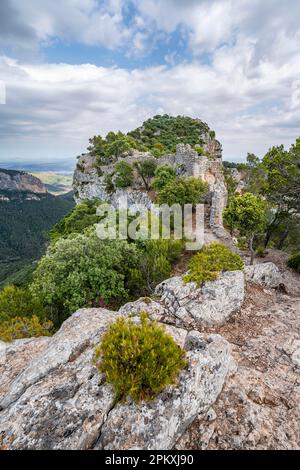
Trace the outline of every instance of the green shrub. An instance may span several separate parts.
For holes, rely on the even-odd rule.
[[[158,191],[162,189],[165,185],[171,181],[174,181],[176,178],[176,173],[175,169],[170,166],[166,165],[164,166],[158,167],[155,172],[155,177],[152,186],[154,190]]]
[[[204,149],[201,145],[197,144],[194,147],[194,148],[197,152],[199,156],[203,156],[205,153]]]
[[[52,314],[48,317],[58,326],[71,314],[80,308],[104,303],[108,305],[123,302],[128,296],[128,291],[126,283],[129,270],[137,266],[139,253],[135,245],[123,240],[100,240],[95,233],[89,234],[73,234],[68,238],[59,240],[49,248],[47,255],[41,258],[34,275],[34,280],[30,287],[32,294],[41,299],[46,307],[50,307]]]
[[[86,200],[77,205],[59,222],[53,227],[50,233],[50,237],[52,241],[56,241],[60,238],[64,238],[68,236],[73,233],[82,233],[86,228],[91,226],[95,224],[100,220],[96,213],[97,209],[100,204],[99,200],[94,199],[92,200]]]
[[[190,260],[189,265],[189,273],[184,278],[185,283],[196,282],[199,288],[203,282],[216,280],[221,272],[240,270],[244,268],[244,264],[240,256],[232,252],[231,250],[220,243],[212,243],[206,247],[205,247]]]
[[[298,271],[300,274],[300,253],[294,255],[288,259],[288,263],[287,263],[289,267],[294,269]]]
[[[159,204],[168,204],[170,207],[174,204],[192,204],[194,205],[201,202],[208,190],[208,184],[199,178],[190,177],[188,178],[178,178],[178,179],[169,181],[158,193],[157,199]]]
[[[0,323],[10,320],[15,317],[32,317],[34,314],[40,318],[45,318],[45,313],[41,303],[38,298],[38,296],[35,300],[29,292],[17,287],[11,285],[5,287],[0,293]]]
[[[115,187],[113,181],[113,175],[109,174],[107,174],[104,178],[105,189],[108,194],[110,194],[114,193],[115,189]]]
[[[184,242],[180,240],[157,239],[159,240],[148,240],[143,242],[139,242],[138,246],[141,250],[141,254],[139,259],[138,268],[131,273],[131,289],[133,293],[141,292],[139,294],[147,293],[151,293],[156,285],[171,275],[172,263],[178,259],[184,249]]]
[[[110,326],[101,343],[96,349],[95,356],[95,361],[101,373],[105,373],[107,382],[114,385],[116,400],[125,400],[129,394],[136,401],[152,399],[167,386],[174,383],[179,372],[186,366],[185,353],[162,328],[148,319],[146,314],[142,312],[139,323],[120,317]]]
[[[0,340],[8,342],[18,339],[43,336],[51,336],[51,331],[53,326],[52,322],[48,321],[44,322],[40,322],[39,318],[35,315],[30,318],[18,317],[11,319],[10,320],[0,324]]]
[[[146,160],[142,161],[134,162],[134,166],[137,171],[138,174],[141,178],[147,191],[150,190],[150,183],[152,178],[154,177],[156,168],[157,168],[157,164],[155,160]]]
[[[130,186],[132,184],[133,180],[133,170],[130,164],[126,162],[123,161],[116,163],[115,168],[116,174],[114,179],[114,183],[117,188],[126,188]]]
[[[260,245],[256,248],[256,249],[255,253],[257,257],[264,257],[265,255],[265,250],[264,246]]]

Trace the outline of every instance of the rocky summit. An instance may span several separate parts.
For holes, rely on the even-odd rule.
[[[249,270],[232,272],[228,284],[226,275],[199,288],[192,283],[183,285],[180,278],[171,278],[157,287],[157,300],[143,298],[125,305],[117,312],[101,308],[80,310],[71,316],[54,336],[19,340],[0,346],[0,371],[1,375],[0,396],[0,449],[7,449],[204,449],[299,448],[300,333],[297,321],[300,309],[300,279],[291,271],[283,276],[273,263],[256,264],[249,275]],[[134,403],[129,397],[125,403],[115,404],[113,389],[94,365],[93,360],[95,345],[99,343],[109,324],[121,315],[138,317],[145,310],[151,319],[158,321],[187,353],[187,366],[180,374],[176,383],[168,387],[151,402]],[[288,276],[293,276],[293,284],[299,285],[299,295],[291,294],[287,285],[284,293],[280,287]],[[264,271],[264,285],[260,282]],[[215,321],[210,314],[213,309]]]

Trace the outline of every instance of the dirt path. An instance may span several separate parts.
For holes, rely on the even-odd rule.
[[[294,272],[286,269],[282,253],[276,255],[278,259],[274,260],[274,252],[272,260],[276,261],[281,269],[288,284],[289,295],[280,293],[254,285],[248,285],[246,300],[240,312],[236,314],[223,327],[202,330],[221,334],[231,343],[233,355],[236,362],[236,370],[228,379],[222,392],[213,409],[208,413],[207,422],[195,421],[178,443],[177,448],[185,449],[300,449],[300,276]]]

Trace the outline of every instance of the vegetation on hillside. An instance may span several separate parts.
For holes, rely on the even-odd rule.
[[[182,116],[173,117],[166,114],[164,115],[158,115],[145,121],[142,126],[126,134],[110,132],[104,138],[99,135],[90,139],[90,144],[88,149],[93,156],[97,156],[100,165],[104,163],[112,156],[118,157],[133,150],[148,151],[155,157],[159,157],[164,154],[169,153],[174,153],[176,150],[176,145],[180,143],[189,144],[202,154],[201,149],[204,143],[202,138],[203,134],[210,132],[212,138],[215,138],[215,133],[209,129],[208,125],[199,120],[188,117]]]
[[[274,247],[294,253],[299,252],[300,248],[300,139],[299,137],[291,148],[287,150],[281,145],[270,149],[265,156],[261,159],[252,154],[248,154],[246,163],[232,165],[241,172],[245,185],[244,192],[251,193],[264,199],[266,206],[267,223],[263,231],[259,227],[259,220],[256,231],[261,233],[253,239],[256,247],[261,244],[263,248]],[[229,195],[232,197],[235,188]],[[227,163],[227,167],[231,166]]]
[[[191,259],[188,266],[189,270],[188,274],[183,277],[185,283],[194,282],[200,287],[204,282],[216,280],[222,272],[239,270],[243,269],[244,265],[243,261],[239,255],[231,251],[231,250],[220,243],[212,243],[205,247]]]
[[[263,199],[260,197],[250,193],[246,193],[243,195],[238,195],[233,197],[224,212],[224,222],[230,229],[232,233],[235,228],[239,231],[240,236],[245,237],[248,243],[249,249],[251,253],[251,259],[250,263],[253,264],[255,255],[254,240],[258,235],[263,234],[266,227],[267,218],[266,217],[266,205]]]

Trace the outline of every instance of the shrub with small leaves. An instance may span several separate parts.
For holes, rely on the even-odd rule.
[[[17,287],[12,285],[10,285],[3,288],[0,292],[0,323],[8,321],[15,317],[30,317],[34,315],[38,316],[40,318],[45,319],[46,313],[43,308],[42,304],[38,296],[34,299],[30,292]]]
[[[97,346],[95,353],[95,362],[100,372],[105,374],[107,382],[114,385],[116,401],[123,400],[129,395],[136,401],[151,400],[167,386],[174,383],[179,372],[186,366],[185,351],[180,348],[166,331],[156,323],[149,320],[146,313],[142,313],[139,321],[120,317],[111,325],[104,336],[101,344]]]
[[[288,263],[287,263],[289,267],[294,269],[298,271],[300,274],[300,253],[294,255],[288,259]]]
[[[232,252],[231,250],[220,243],[212,243],[206,247],[205,247],[190,260],[189,265],[189,273],[183,278],[185,283],[196,282],[199,288],[203,282],[216,280],[222,272],[229,271],[242,270],[244,266],[243,260],[239,255]]]
[[[124,161],[119,161],[115,166],[115,168],[116,174],[114,179],[114,183],[117,188],[126,188],[130,186],[132,184],[134,176],[133,175],[133,170],[130,164]]]
[[[20,317],[16,317],[8,321],[4,322],[0,325],[0,340],[8,342],[19,339],[34,337],[47,336],[51,336],[53,325],[51,321],[41,322],[38,317],[34,315],[30,318]]]

